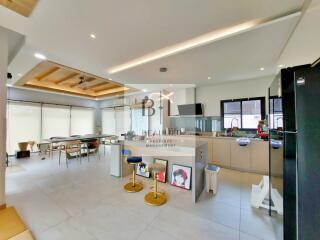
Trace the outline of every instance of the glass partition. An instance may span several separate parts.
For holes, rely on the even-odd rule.
[[[144,135],[144,133],[148,131],[148,116],[143,114],[143,110],[142,108],[138,108],[136,109],[132,109],[131,113],[132,123],[132,131],[134,131],[136,135]]]
[[[102,109],[102,133],[105,134],[115,135],[116,134],[115,127],[115,112],[114,108],[104,108],[106,109]]]
[[[116,125],[115,123],[116,130],[116,134],[117,136],[121,136],[122,134],[126,134],[131,128],[131,112],[129,107],[117,107],[115,111],[115,119]]]

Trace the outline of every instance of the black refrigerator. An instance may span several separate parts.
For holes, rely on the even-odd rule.
[[[270,186],[278,188],[283,198],[283,238],[286,240],[309,240],[320,239],[320,66],[304,65],[291,68],[283,69],[272,83],[269,89],[269,132],[270,136],[269,147],[269,174]],[[269,215],[277,215],[271,210],[273,204],[270,200],[270,206]],[[269,197],[271,200],[271,191]]]

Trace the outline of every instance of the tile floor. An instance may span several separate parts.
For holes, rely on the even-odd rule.
[[[127,180],[113,177],[109,175],[108,159],[103,157],[99,160],[93,157],[89,163],[84,158],[81,165],[75,160],[71,160],[68,168],[63,164],[59,167],[57,158],[42,160],[35,154],[31,159],[15,160],[12,169],[8,169],[6,185],[7,203],[15,206],[38,240],[64,240],[68,239],[87,240],[128,240],[132,239],[201,240],[233,240],[282,239],[282,217],[270,218],[264,210],[250,208],[250,201],[251,184],[258,184],[261,179],[260,175],[245,173],[224,169],[220,170],[219,181],[219,189],[216,196],[203,192],[197,204],[193,204],[191,200],[191,192],[165,184],[160,184],[160,188],[166,189],[169,197],[168,203],[160,207],[154,207],[146,205],[143,199],[152,183],[149,179],[138,178],[144,182],[145,189],[141,192],[133,194],[124,192],[122,186]]]

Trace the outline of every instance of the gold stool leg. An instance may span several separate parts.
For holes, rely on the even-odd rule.
[[[134,167],[132,175],[132,182],[127,183],[124,187],[124,190],[131,193],[138,192],[142,190],[143,188],[143,184],[141,183],[136,182],[136,174],[135,167],[136,169],[136,164],[132,164],[134,165]]]
[[[146,203],[153,206],[159,206],[165,204],[167,200],[167,198],[164,193],[161,193],[157,191],[157,183],[156,174],[154,174],[154,183],[153,192],[150,192],[144,196],[146,197],[144,198]]]

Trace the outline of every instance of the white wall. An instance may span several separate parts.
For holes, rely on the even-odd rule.
[[[271,76],[269,77],[239,81],[231,82],[227,83],[208,86],[202,86],[196,88],[196,102],[204,104],[204,116],[220,116],[220,101],[222,100],[242,98],[251,97],[257,97],[268,96],[268,88],[274,78]]]
[[[0,28],[0,207],[5,204],[5,163],[4,159],[6,159],[6,103],[6,87],[7,77],[8,55],[8,43],[7,34]]]
[[[195,103],[195,88],[183,88],[185,89],[174,90],[174,94],[171,96],[170,97],[171,102],[170,107],[170,115],[172,116],[179,115],[178,109],[178,105],[187,104],[191,104]]]

